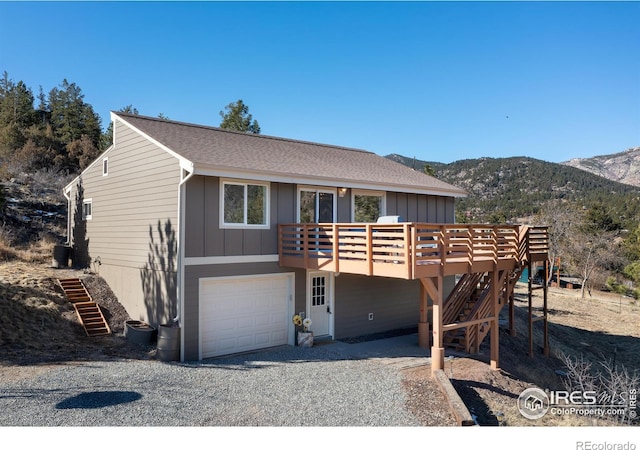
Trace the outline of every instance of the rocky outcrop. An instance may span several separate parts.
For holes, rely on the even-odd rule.
[[[622,152],[614,154],[598,156],[590,158],[577,158],[567,161],[561,164],[578,168],[614,181],[640,187],[640,147],[635,147]]]

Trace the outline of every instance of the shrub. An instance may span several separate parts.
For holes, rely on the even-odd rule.
[[[0,186],[0,212],[4,212],[4,209],[6,204],[6,200],[5,196],[4,187],[1,183]]]
[[[560,354],[566,369],[566,377],[562,380],[566,390],[570,392],[577,391],[592,391],[596,393],[600,404],[611,405],[630,408],[624,416],[613,416],[605,419],[613,420],[623,424],[635,423],[637,412],[636,405],[629,403],[628,395],[636,390],[640,379],[640,374],[636,368],[631,372],[621,364],[616,364],[614,360],[602,359],[596,367],[582,357],[574,357],[564,354]]]

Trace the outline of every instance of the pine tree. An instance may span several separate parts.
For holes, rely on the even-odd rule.
[[[75,206],[73,218],[74,224],[73,229],[72,250],[72,254],[71,258],[73,267],[77,269],[83,269],[89,267],[90,263],[89,250],[89,241],[87,238],[86,217],[85,219],[84,189],[82,184],[82,180],[80,177],[76,187]]]
[[[221,128],[254,134],[260,134],[260,128],[258,122],[251,117],[248,106],[244,104],[242,100],[238,100],[237,102],[228,104],[225,108],[226,112],[220,111],[219,115],[223,118],[220,124],[220,128]]]

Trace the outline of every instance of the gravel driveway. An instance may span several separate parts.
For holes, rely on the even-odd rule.
[[[96,361],[58,367],[30,378],[12,382],[0,380],[0,426],[7,426],[346,426],[420,426],[419,422],[406,408],[401,373],[396,369],[371,360],[350,358],[333,345],[322,345],[309,348],[283,347],[255,353],[191,363],[167,363],[154,360]]]

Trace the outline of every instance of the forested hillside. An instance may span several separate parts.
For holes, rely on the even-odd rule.
[[[499,158],[482,158],[456,161],[450,164],[422,161],[397,155],[389,155],[388,158],[422,171],[425,166],[430,167],[435,177],[465,189],[470,195],[466,198],[457,200],[458,220],[462,222],[487,222],[500,223],[530,217],[539,213],[549,201],[559,201],[576,206],[587,208],[597,204],[606,204],[611,214],[619,218],[623,227],[631,227],[640,220],[640,188],[616,182],[571,166],[552,163],[525,157]]]
[[[468,197],[456,200],[456,218],[459,223],[494,223],[517,222],[542,224],[550,227],[550,259],[555,262],[561,261],[561,272],[579,278],[582,286],[610,289],[623,294],[640,297],[640,291],[634,287],[640,280],[640,188],[616,182],[577,168],[526,157],[500,158],[483,158],[457,161],[450,164],[424,161],[398,155],[387,155],[388,158],[434,176],[464,189],[469,193]]]
[[[5,173],[33,172],[44,169],[67,173],[76,173],[96,157],[105,146],[100,117],[94,111],[92,106],[84,101],[84,94],[76,84],[63,80],[58,87],[52,88],[47,94],[41,89],[36,99],[31,88],[21,81],[14,82],[5,71],[0,80],[0,162]]]

